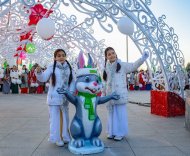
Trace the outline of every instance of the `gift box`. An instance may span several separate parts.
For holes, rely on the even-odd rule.
[[[157,115],[161,116],[170,117],[182,115],[185,115],[185,103],[184,99],[179,96],[178,94],[172,92],[164,91],[160,91],[152,90],[151,93],[151,113]]]
[[[20,89],[22,94],[27,94],[28,92],[28,88],[22,88]]]

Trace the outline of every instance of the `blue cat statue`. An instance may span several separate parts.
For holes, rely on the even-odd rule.
[[[119,96],[114,93],[111,95],[106,96],[102,97],[96,95],[101,92],[102,86],[101,78],[99,76],[96,68],[80,68],[82,69],[78,69],[76,84],[77,95],[75,96],[68,91],[63,88],[60,88],[57,90],[59,94],[64,94],[69,101],[75,106],[76,110],[76,112],[70,126],[70,131],[72,138],[72,139],[69,144],[68,147],[71,152],[75,154],[89,154],[102,152],[104,149],[104,145],[102,141],[98,138],[101,133],[102,129],[102,126],[101,121],[97,114],[97,106],[100,104],[106,103],[110,100],[118,100]]]

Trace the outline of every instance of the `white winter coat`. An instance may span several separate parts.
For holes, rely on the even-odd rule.
[[[70,71],[70,69],[66,61],[65,61],[63,65],[57,61],[55,69],[56,83],[54,87],[52,85],[52,78],[53,68],[53,64],[48,67],[44,72],[40,72],[40,73],[35,72],[37,79],[41,82],[47,82],[50,78],[50,83],[47,95],[47,104],[50,105],[61,105],[66,102],[66,99],[64,95],[58,94],[57,89],[62,87],[63,85],[64,87],[64,88],[68,89],[72,92],[76,91],[75,90],[74,76],[72,81],[70,85],[71,86],[68,86]]]
[[[16,71],[12,70],[11,70],[10,74],[11,80],[13,78],[18,79],[20,74],[20,73],[17,69]]]
[[[118,100],[113,100],[112,99],[111,104],[124,104],[126,103],[128,99],[127,82],[127,73],[130,73],[136,70],[141,65],[142,65],[145,60],[142,58],[139,59],[133,63],[122,62],[119,60],[111,64],[108,60],[106,64],[106,68],[105,70],[107,74],[107,79],[106,83],[105,88],[106,95],[110,95],[111,93],[116,92],[119,96],[120,94],[120,99]],[[116,68],[117,62],[121,65],[121,69],[117,72],[116,73]],[[113,74],[112,72],[113,70]]]

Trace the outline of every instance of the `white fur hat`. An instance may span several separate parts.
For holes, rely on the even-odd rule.
[[[76,76],[79,77],[81,76],[93,74],[99,76],[97,69],[98,68],[81,68],[79,69],[78,70]]]

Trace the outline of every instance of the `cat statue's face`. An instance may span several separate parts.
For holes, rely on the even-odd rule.
[[[98,75],[88,74],[90,75],[86,75],[78,77],[76,83],[76,88],[78,92],[80,92],[92,94],[98,94],[101,90],[103,86],[102,85],[102,81],[101,83],[100,77],[96,76]]]

